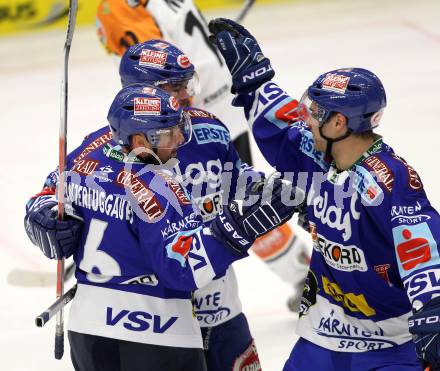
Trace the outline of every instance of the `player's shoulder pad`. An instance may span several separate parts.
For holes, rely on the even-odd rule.
[[[83,140],[83,144],[90,142],[102,136],[105,136],[106,139],[112,139],[112,134],[110,129],[108,125],[105,126],[93,132],[86,135]]]
[[[98,149],[102,148],[106,143],[110,143],[115,144],[112,140],[112,134],[109,127],[105,126],[86,136],[83,141],[81,145],[69,154],[69,160],[73,160],[73,163],[77,163],[79,161],[83,159],[88,155]]]
[[[119,185],[124,187],[127,195],[131,198],[132,204],[139,206],[134,209],[139,218],[145,218],[150,222],[156,221],[172,208],[178,212],[182,212],[182,208],[187,206],[192,207],[190,196],[186,189],[173,177],[173,173],[169,170],[167,170],[160,166],[139,164],[139,166],[134,166],[130,169],[122,169],[117,176],[115,182]]]
[[[385,151],[376,153],[366,158],[362,163],[362,167],[372,174],[375,178],[377,182],[385,192],[399,192],[399,190],[404,192],[411,191],[418,191],[423,190],[423,184],[417,172],[401,157],[397,155],[392,151]]]
[[[198,144],[209,144],[214,142],[222,144],[228,147],[231,140],[231,136],[227,127],[214,115],[206,111],[196,108],[189,107],[185,109],[191,118],[192,127],[193,131],[193,135]]]
[[[205,110],[193,107],[185,107],[184,109],[188,114],[190,117],[192,121],[204,120],[208,119],[212,120],[217,121],[222,124],[220,120],[213,114]]]

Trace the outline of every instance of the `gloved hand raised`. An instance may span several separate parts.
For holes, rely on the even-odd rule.
[[[28,211],[25,217],[25,228],[28,236],[35,245],[39,247],[46,257],[53,259],[58,259],[70,257],[74,253],[78,246],[81,237],[81,233],[83,225],[83,221],[67,215],[65,220],[58,220],[57,210],[57,202],[52,200],[48,201],[42,201],[38,200],[36,205],[31,207]]]
[[[255,90],[264,83],[272,79],[275,74],[271,67],[270,60],[264,56],[255,38],[241,25],[229,19],[222,18],[218,18],[209,22],[209,29],[212,34],[209,38],[216,43],[232,75],[232,93],[245,94]]]
[[[440,371],[440,296],[431,300],[420,309],[415,312],[413,316],[409,317],[409,330],[413,335],[413,340],[415,344],[416,352],[419,359],[424,363],[424,367],[429,365],[431,371]]]
[[[254,242],[256,238],[267,233],[286,222],[297,210],[300,203],[304,197],[304,193],[300,189],[293,187],[291,182],[279,179],[272,178],[254,183],[247,186],[245,200],[235,199],[220,212],[212,222],[210,227],[214,237],[230,246],[237,254],[244,254],[251,246]],[[258,198],[258,202],[249,202],[249,196],[254,196],[254,198]]]

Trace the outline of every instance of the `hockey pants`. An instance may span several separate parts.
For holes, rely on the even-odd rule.
[[[260,363],[255,345],[249,329],[248,323],[243,313],[226,322],[214,327],[202,328],[202,332],[206,358],[208,366],[208,371],[225,371],[260,370]]]

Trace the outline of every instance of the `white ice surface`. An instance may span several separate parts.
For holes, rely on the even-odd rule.
[[[275,80],[297,98],[320,73],[339,67],[359,66],[374,70],[384,82],[388,98],[388,105],[379,131],[393,147],[417,169],[423,180],[432,204],[440,208],[439,175],[440,100],[440,2],[436,0],[407,1],[387,0],[327,1],[296,2],[272,5],[256,5],[244,23],[258,38],[266,55],[270,57],[277,75]],[[0,191],[1,196],[0,247],[0,370],[16,371],[35,370],[72,370],[66,338],[66,353],[62,361],[53,360],[53,322],[40,330],[33,325],[34,318],[54,300],[55,288],[21,288],[9,286],[5,280],[9,271],[16,268],[55,272],[55,263],[44,259],[38,250],[29,243],[23,229],[24,205],[29,196],[39,190],[46,174],[57,164],[60,87],[63,56],[64,30],[0,39],[0,124],[2,141]],[[292,291],[289,285],[282,282],[256,258],[252,257],[236,264],[244,307],[256,340],[264,370],[280,371],[295,340],[294,329],[297,317],[286,310],[285,301]],[[69,81],[69,123],[68,146],[71,150],[78,145],[85,134],[105,124],[107,109],[119,86],[116,66],[99,45],[93,28],[83,28],[76,31],[72,48]],[[208,18],[218,15],[233,15],[229,12],[207,13]],[[267,166],[261,158],[257,161],[263,168]]]

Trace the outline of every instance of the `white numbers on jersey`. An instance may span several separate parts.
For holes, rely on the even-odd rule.
[[[98,219],[93,218],[90,223],[89,229],[84,248],[84,256],[79,266],[84,271],[88,272],[87,277],[88,280],[95,283],[104,283],[110,280],[114,276],[121,276],[121,270],[117,261],[105,252],[99,249],[101,243],[106,229],[108,225],[108,223]],[[93,270],[98,270],[101,274],[92,273]]]

